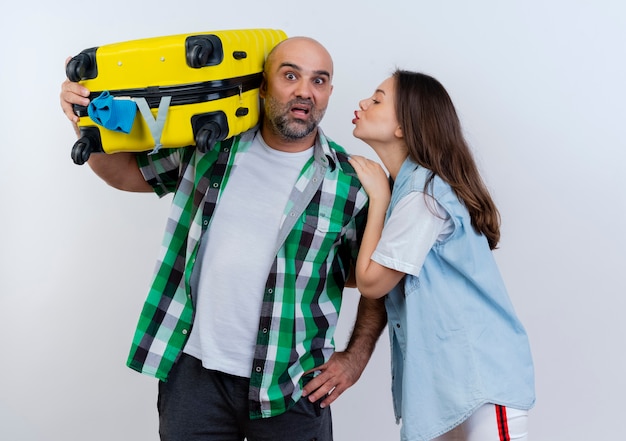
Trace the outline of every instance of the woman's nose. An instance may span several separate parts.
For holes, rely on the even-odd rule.
[[[359,108],[362,110],[366,110],[369,101],[367,99],[363,99],[359,101]]]

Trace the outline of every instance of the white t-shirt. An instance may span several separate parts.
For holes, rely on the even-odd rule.
[[[422,192],[411,192],[397,203],[391,215],[385,225],[379,242],[372,256],[372,260],[386,267],[418,277],[426,256],[437,240],[442,240],[453,231],[453,223],[448,214],[439,203],[434,200],[431,196],[427,196],[428,204]]]
[[[247,152],[241,156],[231,174],[215,213],[210,227],[202,242],[196,265],[201,265],[195,297],[196,305],[194,324],[184,352],[201,360],[204,367],[243,377],[249,377],[254,354],[261,308],[265,285],[273,260],[281,219],[290,194],[301,170],[312,155],[313,147],[303,152],[291,153],[274,150],[266,145],[259,133]]]

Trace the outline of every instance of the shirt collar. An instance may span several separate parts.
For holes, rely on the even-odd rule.
[[[314,151],[314,157],[317,162],[324,167],[330,167],[333,171],[338,161],[335,151],[330,148],[328,140],[320,126],[318,130],[315,142]]]

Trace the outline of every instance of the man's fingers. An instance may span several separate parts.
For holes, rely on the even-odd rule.
[[[303,396],[308,397],[310,401],[316,401],[321,398],[330,391],[333,387],[329,381],[327,381],[328,376],[324,376],[324,374],[320,374],[308,383],[303,390]]]
[[[346,388],[335,387],[329,392],[324,400],[320,403],[320,407],[324,408],[332,404],[346,389]]]

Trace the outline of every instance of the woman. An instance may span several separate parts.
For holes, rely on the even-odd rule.
[[[372,147],[389,173],[389,178],[380,165],[363,157],[355,156],[350,159],[370,198],[368,220],[356,267],[357,286],[362,295],[369,298],[386,297],[392,352],[392,389],[396,418],[402,419],[401,440],[476,441],[527,439],[528,410],[534,405],[534,371],[527,335],[512,306],[492,254],[499,241],[499,214],[483,182],[464,138],[454,106],[447,92],[436,79],[423,74],[399,70],[381,84],[372,97],[361,101],[354,120],[354,135]]]

